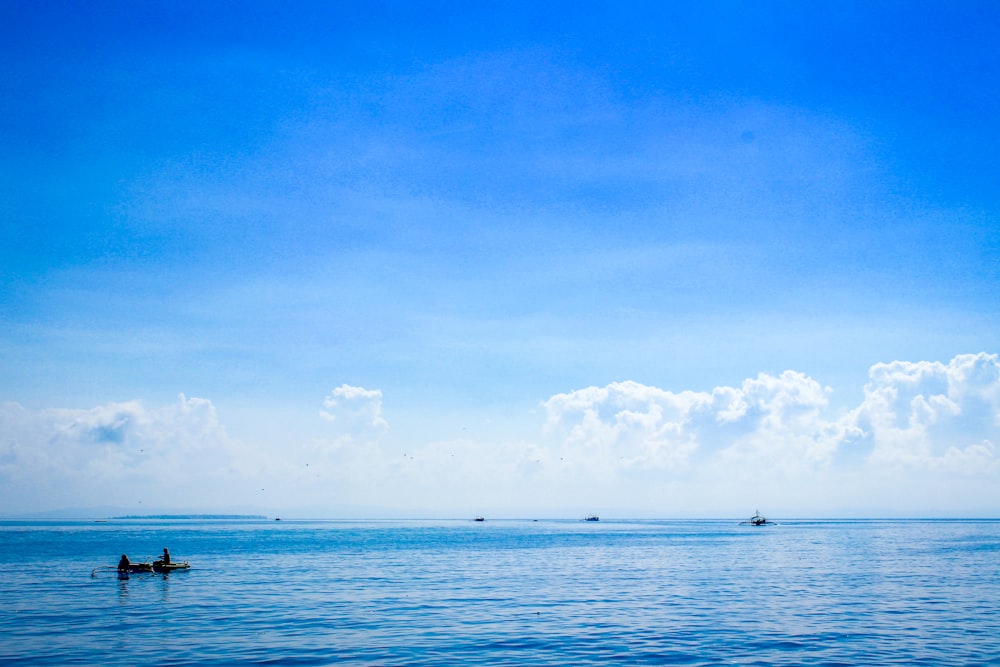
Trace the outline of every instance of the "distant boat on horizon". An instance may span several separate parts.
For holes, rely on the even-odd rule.
[[[485,517],[481,516],[477,516],[474,518],[474,522],[483,522],[485,521]]]
[[[740,523],[740,525],[762,526],[765,525],[774,525],[774,522],[767,520],[764,516],[759,513],[759,510],[755,510],[755,514],[747,520]]]
[[[600,520],[598,515],[594,514],[592,514],[585,517],[584,521],[591,522],[597,522]]]

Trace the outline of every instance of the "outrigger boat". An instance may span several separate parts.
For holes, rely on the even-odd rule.
[[[747,520],[740,523],[740,525],[762,526],[765,525],[774,525],[774,522],[767,520],[764,516],[759,513],[759,510],[757,510],[754,515]]]
[[[161,560],[156,560],[151,563],[147,561],[129,564],[127,570],[121,570],[116,566],[100,566],[92,570],[91,576],[95,578],[98,574],[105,573],[117,573],[119,579],[123,580],[128,579],[130,575],[137,574],[161,574],[166,575],[172,572],[191,569],[189,563],[185,561],[174,563],[165,563]]]

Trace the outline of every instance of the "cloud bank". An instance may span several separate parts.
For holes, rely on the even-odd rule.
[[[832,389],[799,372],[767,374],[704,392],[669,390],[628,381],[556,394],[540,403],[544,417],[537,430],[516,441],[494,441],[485,432],[451,440],[415,442],[388,426],[381,391],[343,384],[323,399],[320,413],[328,434],[299,442],[241,442],[227,435],[210,400],[180,396],[175,404],[152,408],[135,401],[92,408],[29,410],[14,402],[0,406],[0,492],[6,513],[78,506],[151,504],[209,509],[233,506],[308,507],[342,514],[359,505],[398,515],[419,509],[446,516],[488,510],[512,515],[549,514],[607,507],[653,516],[729,516],[763,502],[786,513],[824,508],[856,515],[926,513],[1000,515],[1000,463],[995,446],[1000,438],[1000,362],[994,353],[960,355],[946,363],[897,361],[872,365],[861,403],[850,410],[831,411],[829,399]]]
[[[673,392],[632,382],[623,382],[556,395],[543,403],[547,416],[546,430],[559,434],[563,444],[624,468],[660,469],[676,473],[698,465],[736,464],[761,475],[777,470],[790,476],[811,469],[829,468],[846,459],[861,459],[874,466],[948,471],[970,475],[997,474],[999,465],[994,444],[1000,434],[1000,365],[996,354],[959,355],[949,362],[884,362],[871,367],[861,405],[842,415],[829,415],[827,398],[833,390],[794,370],[745,380],[740,387],[719,387],[709,392]]]
[[[88,409],[48,409],[31,411],[14,402],[0,405],[0,479],[3,483],[3,505],[8,511],[104,505],[139,506],[195,506],[218,501],[212,488],[231,487],[236,480],[244,479],[250,467],[261,462],[246,446],[231,439],[219,423],[215,408],[209,400],[186,397],[182,394],[174,404],[152,409],[137,401],[110,404]]]

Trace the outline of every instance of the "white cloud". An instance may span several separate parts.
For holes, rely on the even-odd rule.
[[[3,481],[3,506],[11,510],[33,506],[64,507],[116,504],[124,506],[186,506],[223,500],[216,490],[226,486],[229,481],[246,477],[260,462],[249,446],[231,439],[219,423],[214,406],[208,400],[180,395],[176,403],[151,409],[136,401],[108,404],[88,409],[51,409],[31,411],[14,402],[0,405],[0,477]]]
[[[323,401],[323,409],[320,415],[331,421],[335,421],[344,431],[355,431],[361,429],[369,429],[380,430],[388,428],[388,424],[382,417],[382,390],[371,390],[344,384],[333,390]]]
[[[979,353],[957,356],[948,363],[899,361],[876,364],[871,368],[863,402],[852,414],[853,421],[864,434],[864,439],[872,448],[871,460],[879,465],[944,470],[970,475],[995,474],[1000,470],[1000,463],[995,454],[995,444],[1000,436],[1000,363],[996,354]]]
[[[593,467],[603,469],[609,466],[650,467],[670,470],[684,468],[697,445],[688,426],[690,412],[705,402],[711,400],[710,396],[689,392],[678,394],[630,381],[611,384],[603,388],[591,387],[551,397],[543,405],[547,415],[546,430],[561,436],[572,461],[583,461]]]
[[[739,387],[720,386],[709,392],[673,392],[632,382],[622,382],[555,395],[542,404],[547,414],[546,431],[557,436],[560,445],[580,456],[589,456],[594,467],[623,470],[628,468],[655,469],[674,472],[696,468],[724,475],[766,475],[772,478],[793,477],[832,467],[848,453],[861,454],[872,469],[898,465],[972,475],[998,473],[994,444],[1000,434],[1000,365],[996,354],[959,355],[949,362],[893,362],[873,365],[862,404],[846,415],[829,414],[828,389],[803,374],[792,371],[745,380]]]
[[[543,405],[547,414],[546,430],[560,435],[565,446],[601,459],[602,466],[680,471],[690,468],[696,460],[720,459],[755,468],[781,466],[789,457],[808,465],[828,464],[844,429],[822,418],[829,390],[802,374],[788,371],[776,377],[766,374],[744,381],[740,387],[719,387],[710,392],[673,392],[632,382],[614,383],[603,388],[593,387],[551,397]]]

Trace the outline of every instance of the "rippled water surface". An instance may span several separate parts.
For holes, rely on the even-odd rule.
[[[241,522],[207,521],[13,522],[0,522],[0,664],[76,665],[330,665],[587,665],[1000,665],[1000,521],[789,521],[759,529],[728,522],[605,521],[369,522]],[[193,569],[168,576],[139,575],[124,582],[92,568],[115,563],[123,551],[135,561],[159,554],[164,546]]]

